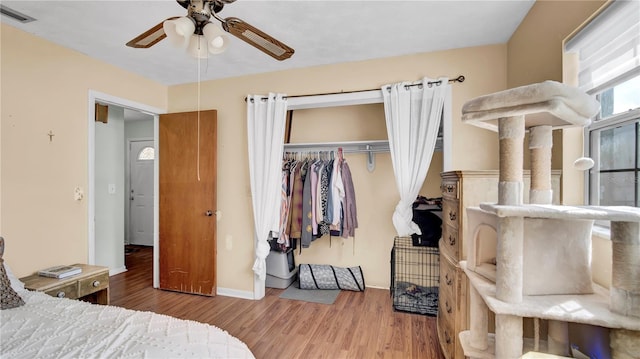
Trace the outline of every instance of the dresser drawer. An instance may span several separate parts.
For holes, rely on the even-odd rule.
[[[93,276],[88,278],[84,278],[78,281],[79,285],[79,297],[82,297],[104,289],[109,287],[109,276],[107,271],[105,273]]]
[[[459,247],[459,234],[458,229],[454,228],[449,225],[445,224],[443,228],[441,243],[440,248],[440,252],[445,254],[454,260],[458,260],[460,258]]]
[[[446,256],[441,256],[440,261],[440,281],[439,292],[441,293],[440,297],[443,295],[447,295],[453,298],[455,298],[457,294],[457,272],[455,268]]]
[[[459,181],[455,180],[445,180],[442,182],[441,189],[443,196],[443,198],[458,199],[459,197]]]
[[[79,299],[105,305],[109,305],[109,267],[88,265],[77,263],[72,266],[81,267],[81,273],[64,278],[55,278],[45,277],[35,274],[20,278],[25,285],[25,289],[42,292],[55,297],[62,297],[70,299]]]
[[[45,293],[51,296],[56,297],[62,298],[77,299],[78,297],[77,292],[78,294],[78,287],[77,282],[73,282],[63,286],[57,287],[46,291]]]
[[[453,319],[457,313],[457,301],[458,291],[457,287],[458,283],[458,276],[456,268],[450,260],[446,256],[440,259],[440,276],[439,299],[439,311],[438,315],[442,315],[447,318],[448,321],[453,323]]]
[[[456,309],[456,301],[455,297],[448,295],[438,297],[439,301],[438,316],[442,316],[446,322],[450,323],[451,328],[453,328],[454,319],[457,314]]]
[[[443,200],[443,209],[442,214],[444,223],[453,227],[454,228],[458,229],[459,217],[459,202],[456,200]]]
[[[447,321],[445,317],[438,315],[437,322],[437,327],[438,337],[443,353],[444,357],[447,359],[455,359],[455,346],[456,344],[454,332],[452,325],[452,323]]]

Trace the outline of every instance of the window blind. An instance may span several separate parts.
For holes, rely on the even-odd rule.
[[[578,84],[579,88],[591,94],[597,93],[613,84],[634,76],[640,72],[640,0],[615,0],[594,18],[573,37],[565,43],[565,52],[576,53],[579,61]]]

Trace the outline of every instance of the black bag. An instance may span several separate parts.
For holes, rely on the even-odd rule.
[[[438,247],[438,242],[442,234],[442,220],[439,216],[435,214],[433,210],[427,209],[423,210],[415,208],[413,210],[413,220],[419,227],[422,233],[421,235],[415,234],[411,234],[413,245],[416,246]]]

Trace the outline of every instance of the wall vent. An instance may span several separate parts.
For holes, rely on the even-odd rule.
[[[36,19],[32,17],[19,12],[8,7],[4,5],[0,5],[0,13],[22,23],[28,23],[36,20]]]

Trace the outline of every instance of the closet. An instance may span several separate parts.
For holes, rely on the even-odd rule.
[[[343,148],[344,156],[351,170],[356,196],[359,224],[354,237],[325,236],[313,242],[310,247],[295,251],[295,264],[330,264],[343,267],[362,266],[367,286],[389,289],[389,253],[396,233],[391,220],[393,212],[398,200],[398,194],[389,153],[381,90],[352,93],[288,98],[288,109],[293,110],[291,124],[287,131],[289,140],[284,150],[301,153]],[[430,197],[439,196],[440,174],[443,169],[443,151],[437,151],[434,155],[429,173],[421,194]],[[443,123],[443,135],[446,143],[448,124]]]

